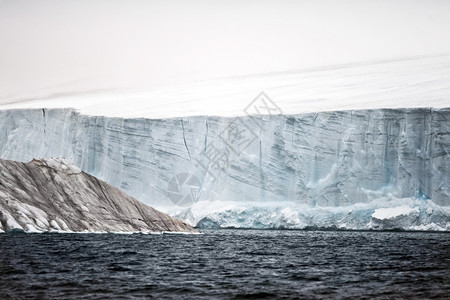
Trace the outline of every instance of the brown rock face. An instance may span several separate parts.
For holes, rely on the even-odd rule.
[[[22,229],[29,232],[59,230],[79,232],[87,231],[98,232],[181,232],[195,233],[197,231],[187,224],[140,202],[114,187],[90,175],[83,172],[63,159],[48,159],[34,160],[28,163],[23,163],[0,159],[0,232],[15,229]]]

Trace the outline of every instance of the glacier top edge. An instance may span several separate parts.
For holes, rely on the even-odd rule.
[[[411,108],[443,108],[450,107],[450,55],[398,60],[331,67],[297,72],[291,72],[201,81],[143,90],[119,90],[72,93],[61,92],[52,96],[36,99],[16,99],[0,100],[0,110],[15,109],[64,108],[72,108],[85,115],[89,115],[126,118],[146,118],[155,119],[192,116],[217,116],[230,117],[251,114],[270,114],[274,112],[278,114],[292,115],[315,112],[349,110]]]

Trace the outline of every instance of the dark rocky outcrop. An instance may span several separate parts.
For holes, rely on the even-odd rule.
[[[184,222],[174,218],[140,202],[114,187],[82,171],[64,159],[42,159],[24,163],[0,159],[0,232],[16,229],[22,229],[27,232],[56,230],[80,232],[86,231],[91,232],[196,232],[193,228]]]

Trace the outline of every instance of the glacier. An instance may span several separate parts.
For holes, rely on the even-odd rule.
[[[56,95],[45,98],[0,105],[0,158],[26,162],[34,158],[64,157],[84,171],[107,182],[149,205],[201,227],[388,229],[426,230],[450,230],[450,102],[450,56],[435,57],[355,65],[314,70],[212,81],[156,89],[146,93],[118,92]],[[268,107],[274,114],[247,110],[256,100],[265,99]]]
[[[128,119],[83,115],[72,109],[0,110],[0,153],[2,158],[26,162],[36,157],[64,157],[88,173],[100,178],[149,205],[200,226],[271,228],[275,227],[300,228],[312,226],[354,229],[381,228],[427,228],[449,230],[450,184],[450,109],[413,108],[323,112],[295,115],[251,116],[233,118],[206,116],[160,119]],[[180,173],[190,173],[200,181],[199,192],[190,205],[178,205],[168,195],[168,185],[172,178]],[[410,213],[396,222],[392,217],[386,219],[375,218],[377,209],[407,205],[420,209],[408,222],[404,220]],[[228,134],[235,129],[241,133],[239,137]]]

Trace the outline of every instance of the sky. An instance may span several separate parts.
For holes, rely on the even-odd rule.
[[[320,0],[302,1],[280,0],[156,0],[152,1],[126,0],[38,0],[32,1],[0,0],[0,102],[5,102],[46,96],[56,93],[69,93],[108,89],[147,88],[177,83],[256,74],[299,70],[316,67],[386,59],[445,54],[450,53],[450,1],[442,0]]]

